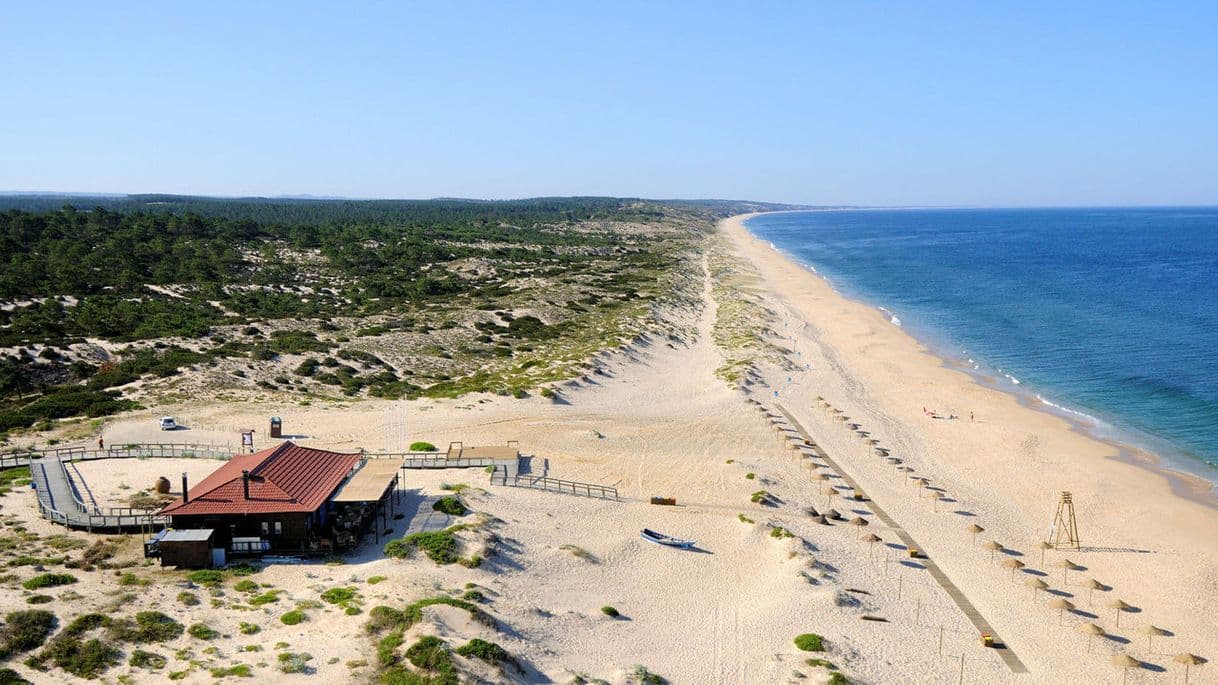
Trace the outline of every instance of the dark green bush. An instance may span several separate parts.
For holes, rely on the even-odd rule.
[[[823,637],[814,633],[802,634],[794,638],[794,643],[797,648],[803,651],[819,652],[824,651],[823,641]]]
[[[307,615],[302,611],[297,609],[287,612],[280,617],[281,622],[287,625],[297,625],[307,620]]]
[[[133,650],[128,660],[128,664],[133,667],[142,668],[152,670],[158,670],[165,667],[168,662],[167,658],[159,654],[138,649]]]
[[[620,613],[614,606],[602,606],[601,611],[602,613],[613,618],[616,618],[620,616]]]
[[[511,655],[498,644],[480,639],[475,638],[455,651],[460,655],[467,657],[474,657],[495,664],[514,661]]]
[[[187,575],[187,579],[191,582],[200,585],[211,587],[220,585],[224,581],[224,576],[223,572],[216,570],[206,569],[191,572]]]
[[[43,610],[25,610],[8,613],[5,617],[4,623],[0,628],[0,660],[4,660],[15,654],[29,651],[41,646],[53,630],[56,621],[54,613]]]
[[[208,625],[200,623],[196,623],[191,625],[188,630],[189,634],[193,637],[203,640],[211,640],[219,636],[219,632],[213,629]]]
[[[434,444],[428,442],[418,441],[419,442],[414,442],[410,445],[409,450],[415,452],[429,452],[436,451],[436,448]]]
[[[432,506],[433,510],[455,516],[463,516],[468,513],[468,509],[458,497],[454,496],[444,496],[437,500]]]
[[[33,577],[23,582],[22,587],[28,590],[33,590],[46,587],[53,587],[76,583],[77,579],[73,575],[64,573],[45,573]]]

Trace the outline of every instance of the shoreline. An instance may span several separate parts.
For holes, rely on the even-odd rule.
[[[1027,408],[1066,421],[1075,432],[1097,442],[1106,444],[1119,452],[1112,459],[1135,466],[1167,479],[1176,495],[1218,511],[1218,468],[1195,457],[1183,454],[1177,457],[1168,457],[1147,446],[1121,439],[1119,435],[1105,435],[1100,426],[1087,421],[1086,417],[1105,424],[1102,419],[1062,405],[1054,405],[1032,390],[1003,387],[992,375],[971,367],[966,359],[952,354],[916,331],[897,323],[893,324],[917,344],[924,353],[938,359],[942,368],[962,372],[970,377],[979,385],[1011,397]],[[753,238],[769,246],[779,255],[821,281],[831,290],[845,300],[876,310],[889,319],[896,317],[895,313],[862,297],[844,293],[814,267],[775,245],[749,228],[746,222],[755,217],[768,214],[800,213],[804,210],[783,210],[771,212],[756,212],[730,217],[727,221],[738,220],[741,227]],[[1112,432],[1130,432],[1118,426],[1108,425]],[[1190,469],[1190,461],[1197,461],[1196,470]],[[1212,477],[1202,472],[1206,468],[1213,472]],[[1148,434],[1151,439],[1168,441]]]

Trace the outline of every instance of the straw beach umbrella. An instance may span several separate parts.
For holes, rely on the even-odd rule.
[[[1080,567],[1069,559],[1062,559],[1054,563],[1055,566],[1063,569],[1063,584],[1067,584],[1068,580],[1068,572],[1071,570],[1078,570]]]
[[[883,540],[879,536],[873,533],[869,533],[863,538],[869,545],[869,560],[872,556],[874,551],[875,544]]]
[[[945,497],[944,493],[938,491],[934,491],[932,498],[932,505],[933,511],[937,512],[937,506],[940,500],[941,500]]]
[[[1090,652],[1092,641],[1096,635],[1105,635],[1106,633],[1103,628],[1096,624],[1088,622],[1083,624],[1079,628],[1080,632],[1088,635],[1088,642],[1087,651]]]
[[[1189,679],[1189,670],[1190,666],[1203,664],[1206,660],[1199,656],[1189,653],[1181,653],[1172,658],[1174,662],[1184,664],[1185,668],[1185,683],[1188,683]]]
[[[1123,670],[1123,676],[1122,683],[1125,683],[1127,679],[1128,669],[1140,666],[1141,662],[1126,654],[1119,654],[1113,658],[1113,664]]]
[[[1126,611],[1133,608],[1133,607],[1119,598],[1108,603],[1107,607],[1115,610],[1117,627],[1119,627],[1119,620],[1122,611]]]
[[[987,542],[983,545],[985,549],[989,550],[991,553],[991,560],[992,562],[997,552],[1004,549],[1003,545],[995,540],[992,540]]]
[[[870,523],[866,519],[860,516],[856,516],[848,521],[849,524],[858,528],[861,536],[861,529],[866,526]]]
[[[1105,586],[1097,580],[1093,578],[1091,578],[1086,581],[1085,585],[1088,590],[1088,604],[1092,605],[1092,594],[1094,590],[1106,588]]]
[[[1039,591],[1047,589],[1049,587],[1047,583],[1039,578],[1035,577],[1030,577],[1025,582],[1025,584],[1032,588],[1034,597]]]
[[[1050,602],[1050,607],[1059,609],[1059,625],[1063,625],[1064,612],[1074,610],[1075,605],[1066,599],[1059,596]]]
[[[976,540],[977,534],[985,531],[985,528],[975,523],[968,526],[968,530],[972,535],[974,547],[976,544]]]
[[[1050,549],[1053,549],[1053,544],[1043,541],[1039,545],[1041,552],[1041,565],[1043,566],[1045,562],[1045,552]]]
[[[1146,624],[1138,628],[1138,632],[1143,635],[1147,636],[1148,640],[1147,652],[1152,652],[1152,645],[1153,637],[1160,636],[1165,636],[1169,634],[1168,631],[1150,624]]]
[[[1003,561],[1003,566],[1011,570],[1011,580],[1013,581],[1015,576],[1015,572],[1025,567],[1025,564],[1019,560],[1012,557],[1010,557]]]

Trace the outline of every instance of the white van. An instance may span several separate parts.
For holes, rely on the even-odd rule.
[[[178,426],[174,418],[167,416],[160,419],[160,429],[164,431],[165,430],[176,430]]]

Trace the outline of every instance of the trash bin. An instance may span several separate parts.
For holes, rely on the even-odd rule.
[[[280,417],[275,416],[270,418],[270,437],[275,438],[282,438],[282,422]]]

